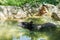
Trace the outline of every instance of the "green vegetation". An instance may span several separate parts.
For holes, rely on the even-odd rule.
[[[12,40],[15,35],[16,38],[20,37],[20,35],[24,34],[23,29],[17,26],[17,24],[11,24],[14,23],[14,22],[9,21],[11,22],[1,22],[0,25],[0,40]],[[16,23],[17,22],[15,22],[15,23]],[[22,32],[21,33],[21,31],[22,31]]]
[[[0,0],[0,5],[6,5],[17,6],[21,6],[25,4],[26,3],[28,3],[32,5],[33,7],[35,3],[36,5],[36,3],[39,4],[44,3],[48,3],[56,5],[60,2],[60,0]]]
[[[43,38],[48,38],[45,40],[60,40],[60,26],[58,27],[56,31],[52,32],[37,32],[39,31],[35,32],[37,31],[31,32],[29,30],[21,28],[22,27],[17,26],[18,24],[18,22],[13,20],[7,20],[4,22],[0,22],[0,40],[12,40],[14,36],[17,38],[18,38],[22,35],[26,35],[32,38],[32,40],[37,40],[37,39],[42,37]],[[60,3],[60,0],[0,0],[0,5],[2,5],[9,6],[7,5],[12,6],[20,6],[18,7],[25,5],[27,3],[31,5],[29,6],[34,6],[35,8],[35,4],[36,4],[40,5],[38,4],[48,3],[56,5],[59,3]],[[33,18],[29,18],[24,21],[27,21],[28,22],[32,20],[34,23],[38,24],[42,24],[46,22],[55,22],[54,20],[47,18],[48,19],[44,18],[35,18],[31,17]],[[48,20],[49,20],[50,21],[48,21]],[[56,23],[57,23],[58,22],[56,22]],[[57,26],[58,26],[58,25],[57,24]]]
[[[12,40],[14,35],[17,39],[22,35],[26,35],[32,38],[32,40],[37,40],[39,38],[46,38],[46,40],[60,40],[59,36],[60,38],[60,30],[57,30],[53,32],[37,32],[39,31],[30,32],[29,30],[21,28],[22,27],[17,26],[18,22],[14,21],[10,20],[12,21],[7,21],[3,23],[1,21],[0,26],[0,40]],[[27,21],[31,21],[31,20],[35,22],[33,23],[37,23],[40,24],[46,22],[40,18],[39,19],[37,18],[29,18],[25,20]],[[39,22],[39,20],[40,20],[40,21]],[[15,23],[16,23],[16,24],[15,25]],[[59,29],[60,29],[60,28],[59,27]]]

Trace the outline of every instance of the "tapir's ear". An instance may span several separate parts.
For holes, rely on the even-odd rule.
[[[30,23],[33,23],[33,21],[30,21]]]

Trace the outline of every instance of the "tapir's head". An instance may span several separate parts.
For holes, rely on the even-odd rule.
[[[21,22],[17,25],[23,28],[28,28],[30,25],[31,24],[32,26],[33,22],[31,21],[29,22]]]
[[[28,23],[26,22],[21,22],[17,25],[23,28],[27,26]]]

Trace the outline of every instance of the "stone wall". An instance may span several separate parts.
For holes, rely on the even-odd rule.
[[[38,13],[40,8],[43,6],[41,5],[38,7],[32,7],[29,5],[21,7],[13,6],[4,6],[0,5],[0,20],[5,20],[9,18],[13,19],[14,18],[23,18],[28,16],[26,15],[30,16],[28,15],[32,16],[30,15],[33,14],[37,12]],[[58,8],[59,7],[51,4],[46,4],[44,5],[48,6],[48,10],[50,13],[54,13],[52,12],[56,13],[52,15],[56,15],[55,14],[60,18],[60,9]]]
[[[0,6],[0,19],[3,20],[4,19],[5,20],[9,17],[13,17],[13,16],[17,18],[26,17],[26,12],[23,11],[20,7],[12,6]]]

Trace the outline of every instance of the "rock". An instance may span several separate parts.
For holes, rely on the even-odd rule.
[[[51,4],[44,4],[46,7],[45,11],[43,12],[43,10],[42,10],[42,13],[39,13],[42,14],[43,16],[50,17],[58,21],[60,21],[60,9],[56,6]],[[46,11],[46,13],[44,13]],[[47,11],[46,10],[47,10]],[[38,15],[39,15],[39,14]]]
[[[58,9],[54,9],[54,11],[52,13],[52,18],[58,21],[60,21],[60,8],[59,10],[57,6],[56,8]]]
[[[58,14],[54,13],[52,13],[52,18],[55,20],[60,21],[60,18]]]
[[[11,18],[22,18],[26,17],[26,12],[23,11],[21,7],[13,6],[0,6],[0,14],[1,12],[0,16],[3,18],[0,18],[0,19],[4,19],[5,20],[6,19],[7,21],[8,17]],[[2,17],[2,15],[3,15],[3,16]]]

